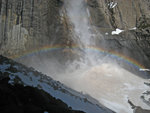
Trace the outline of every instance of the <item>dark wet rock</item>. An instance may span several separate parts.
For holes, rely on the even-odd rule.
[[[44,113],[42,112],[47,111],[50,113],[85,113],[81,111],[72,110],[72,108],[63,102],[69,99],[69,103],[74,103],[75,106],[81,106],[81,110],[84,109],[83,107],[85,107],[85,111],[89,105],[94,106],[94,108],[103,113],[105,112],[109,113],[113,113],[114,112],[101,104],[93,104],[93,102],[99,103],[98,101],[93,98],[89,96],[85,96],[81,93],[75,91],[67,87],[58,81],[53,80],[51,77],[45,75],[40,72],[37,71],[33,68],[26,67],[25,65],[21,64],[0,55],[0,60],[2,63],[0,66],[0,111],[4,113],[9,113],[13,112],[20,113]],[[65,98],[64,98],[60,100],[58,96],[62,96],[65,95]],[[59,95],[56,95],[56,100],[54,94],[52,94],[56,91]],[[81,104],[77,105],[75,105],[79,102]],[[92,99],[92,102],[89,100]],[[11,109],[6,109],[6,108],[10,108]],[[49,90],[51,91],[53,92],[49,92]],[[74,99],[74,98],[78,100],[74,100]],[[15,72],[14,70],[15,67]]]
[[[50,113],[85,113],[81,111],[77,111],[73,110],[66,104],[60,100],[53,97],[47,93],[42,90],[28,86],[19,85],[19,84],[12,85],[8,84],[9,77],[8,79],[7,77],[1,80],[0,81],[0,111],[3,113],[40,113],[44,113],[44,111]]]
[[[140,107],[136,107],[134,110],[134,113],[150,113],[150,110],[147,110]]]

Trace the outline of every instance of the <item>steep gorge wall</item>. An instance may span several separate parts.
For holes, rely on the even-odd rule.
[[[35,48],[40,48],[40,47],[45,45],[49,45],[52,43],[56,43],[57,41],[62,39],[66,37],[64,26],[61,20],[60,11],[62,7],[62,2],[59,0],[0,0],[0,54],[2,54],[6,56],[10,56],[16,54],[20,54],[26,51],[29,51]]]
[[[69,46],[73,43],[70,37],[72,25],[71,25],[63,7],[64,0],[0,0],[0,54],[7,56],[18,55],[23,53],[27,51],[30,51],[36,48],[40,48],[42,46],[53,44],[64,44]],[[91,17],[91,24],[95,27],[97,31],[102,33],[105,40],[103,44],[102,37],[98,37],[97,45],[107,46],[107,48],[119,51],[120,52],[125,52],[125,54],[129,54],[129,56],[133,57],[141,63],[145,65],[145,64],[149,65],[150,63],[150,16],[150,0],[86,0],[90,13]],[[118,35],[111,35],[111,32],[117,28],[121,29],[125,31]],[[135,30],[129,30],[134,27],[138,28]],[[105,35],[106,32],[109,35]],[[112,4],[112,6],[109,5]]]

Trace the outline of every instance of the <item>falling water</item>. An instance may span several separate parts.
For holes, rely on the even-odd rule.
[[[72,31],[73,36],[72,38],[84,53],[81,57],[84,58],[81,60],[85,63],[82,65],[86,64],[91,65],[95,64],[98,60],[98,56],[96,56],[96,53],[92,53],[86,49],[84,48],[88,48],[90,46],[95,46],[95,41],[96,35],[91,31],[96,30],[91,27],[90,14],[86,1],[87,0],[65,0],[65,5],[64,5],[71,24],[72,24],[74,33]],[[79,62],[80,64],[81,66],[81,62]],[[96,60],[93,60],[94,59]],[[75,64],[74,65],[75,67]]]
[[[74,38],[79,38],[79,40],[77,39],[75,40],[78,40],[78,44],[80,45],[87,46],[91,45],[91,36],[92,34],[90,32],[90,26],[89,17],[88,19],[89,15],[88,10],[85,3],[85,0],[66,0],[65,2],[65,6],[67,13],[69,17],[69,18],[74,26],[74,33],[75,33],[77,37]]]

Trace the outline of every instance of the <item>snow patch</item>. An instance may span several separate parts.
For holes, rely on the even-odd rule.
[[[122,30],[118,28],[117,27],[115,31],[111,31],[113,32],[110,34],[114,35],[118,35],[122,32],[126,30]],[[127,29],[129,30],[136,30],[138,28],[134,27],[132,28]],[[106,33],[105,34],[106,36]]]
[[[118,3],[116,2],[110,2],[108,5],[110,9],[111,7],[111,9],[116,7]]]
[[[106,99],[101,99],[102,103],[103,103],[108,106],[109,106],[109,108],[114,110],[115,112],[120,113],[125,111],[128,112],[131,110],[126,109],[126,107],[122,105],[112,101],[104,100]],[[120,110],[125,110],[123,111]]]
[[[117,28],[116,31],[112,31],[112,35],[118,35],[125,30],[121,30]]]
[[[108,35],[110,33],[106,32],[105,35]]]
[[[6,70],[7,69],[10,67],[10,64],[6,64],[4,62],[1,66],[0,64],[0,70],[3,74]]]
[[[132,28],[128,29],[130,30],[136,30],[138,28],[134,27]]]
[[[27,72],[27,69],[22,68],[17,65],[15,66],[16,65],[12,66],[15,67],[20,70],[18,71],[20,72],[12,73],[10,71],[6,70],[8,68],[12,65],[8,64],[2,63],[4,64],[0,65],[0,71],[7,72],[11,73],[10,74],[9,76],[10,80],[8,82],[9,84],[14,85],[15,79],[17,80],[17,83],[20,83],[24,85],[25,86],[37,87],[38,89],[42,89],[49,94],[57,99],[59,99],[61,100],[69,106],[73,108],[71,109],[83,111],[87,113],[93,113],[91,112],[98,113],[110,113],[112,112],[104,107],[102,107],[98,106],[98,103],[93,103],[93,100],[92,103],[88,97],[84,95],[65,86],[59,82],[55,81],[51,78],[46,76],[47,75],[42,75],[37,73],[33,71],[29,71]],[[25,70],[27,73],[24,73]],[[46,111],[44,112],[46,113]]]
[[[136,88],[132,85],[128,83],[124,83],[125,88],[123,89],[128,90],[135,90]]]

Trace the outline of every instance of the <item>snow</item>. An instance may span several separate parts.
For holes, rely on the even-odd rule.
[[[140,97],[144,91],[146,91],[150,90],[150,88],[143,83],[147,81],[148,80],[139,77],[128,71],[112,63],[104,63],[97,65],[87,69],[88,70],[83,71],[79,71],[79,74],[75,73],[76,76],[74,77],[71,73],[70,78],[67,78],[61,81],[63,83],[78,91],[82,91],[83,93],[91,95],[92,97],[96,99],[105,106],[106,106],[114,111],[118,113],[132,113],[133,109],[132,111],[130,104],[128,102],[128,98],[129,98],[131,102],[137,106],[140,106],[145,109],[150,109],[148,105],[146,105]],[[149,97],[145,98],[148,100]]]
[[[140,67],[139,71],[150,71],[150,69],[141,69]]]
[[[73,108],[71,109],[85,111],[87,113],[93,113],[91,112],[98,113],[111,113],[111,111],[106,109],[103,106],[102,108],[97,105],[99,103],[91,103],[88,98],[86,102],[85,103],[85,98],[87,98],[87,97],[80,93],[69,88],[68,88],[59,82],[52,80],[52,78],[42,75],[34,75],[34,72],[28,72],[26,75],[24,72],[22,72],[26,70],[27,72],[27,70],[23,68],[23,69],[17,65],[12,66],[20,71],[16,73],[12,73],[6,70],[8,67],[9,69],[10,64],[4,64],[0,65],[0,71],[4,72],[8,72],[10,73],[9,78],[11,79],[7,82],[12,85],[14,84],[14,79],[17,77],[21,78],[20,83],[23,83],[24,86],[29,86],[36,87],[43,90],[48,93],[52,96],[63,101],[64,102],[69,106]],[[22,71],[19,70],[22,69],[23,71]],[[43,113],[47,113],[46,111]],[[40,88],[38,87],[39,85],[40,87]]]
[[[109,8],[115,8],[116,7],[118,3],[117,2],[113,3],[115,2],[111,2],[108,4]]]
[[[74,90],[73,90],[67,87],[59,82],[54,81],[52,78],[42,75],[38,74],[34,75],[34,71],[28,71],[24,68],[20,71],[16,73],[12,73],[9,75],[10,81],[7,83],[14,84],[14,80],[17,76],[18,77],[20,78],[22,83],[26,86],[38,87],[39,89],[42,89],[54,97],[61,100],[71,107],[75,110],[79,110],[84,111],[88,113],[110,113],[109,109],[108,111],[104,109],[103,109],[96,105],[100,105],[99,102],[116,112],[121,113],[128,113],[132,112],[131,106],[127,103],[128,97],[135,105],[140,106],[145,109],[149,109],[149,106],[148,106],[142,102],[144,101],[140,98],[144,92],[148,91],[150,89],[146,84],[145,86],[144,82],[148,83],[148,81],[137,76],[118,66],[111,63],[103,63],[92,67],[87,70],[81,71],[79,73],[76,71],[75,76],[71,76],[69,73],[70,79],[63,81],[60,82],[64,83],[68,83],[66,85],[72,84],[71,88],[76,89]],[[8,72],[7,68],[9,68],[10,64],[3,63],[0,67],[0,71],[7,72]],[[99,103],[95,101],[91,101],[88,97],[80,93],[78,93],[82,91],[84,94],[88,94],[97,99]],[[150,97],[149,95],[144,95],[144,96],[147,101]],[[22,68],[16,65],[12,67],[14,67],[20,70]],[[84,102],[85,98],[87,98],[88,102]],[[23,71],[27,71],[26,75]],[[38,86],[42,86],[40,88]]]
[[[0,64],[0,70],[1,72],[5,72],[7,68],[8,69],[10,66],[10,64],[6,64],[4,62],[1,66]]]
[[[130,85],[132,84],[126,83],[124,83],[124,87],[126,88],[123,89],[128,90],[135,90],[136,88],[137,87]]]
[[[39,79],[34,77],[33,75],[32,77],[34,81],[30,81],[28,77],[26,76],[20,75],[22,76],[19,76],[23,82],[27,85],[35,87],[37,87],[38,83],[41,86],[43,90],[47,92],[53,96],[62,100],[66,103],[67,103],[67,105],[71,106],[73,109],[86,111],[87,113],[91,113],[93,111],[95,113],[100,113],[104,111],[100,110],[100,108],[96,107],[96,106],[89,103],[85,103],[82,98],[80,101],[80,98],[76,97],[73,97],[65,93],[63,93],[57,90],[54,90],[53,87],[46,83],[43,83],[38,81]],[[55,82],[54,81],[50,81],[53,82],[55,85]],[[56,84],[60,87],[62,87],[58,85],[60,84]]]
[[[44,113],[48,113],[50,112],[44,111]]]
[[[146,101],[150,101],[150,93],[148,91],[144,91],[143,95],[142,95]]]
[[[108,35],[110,33],[106,32],[105,35]]]
[[[13,76],[9,75],[10,80],[7,82],[12,85],[14,84],[14,82],[15,76]]]
[[[112,35],[118,35],[125,30],[121,30],[117,28],[116,31],[112,31]]]
[[[130,30],[136,30],[138,28],[134,27],[132,28],[128,29]]]
[[[150,100],[150,94],[148,95],[144,95],[145,100],[148,101]]]
[[[132,113],[132,112],[129,112],[129,109],[126,109],[126,107],[122,105],[112,101],[109,101],[105,99],[101,99],[102,102],[104,103],[104,105],[106,105],[109,106],[110,109],[113,109],[114,111],[118,113],[121,113],[121,111],[119,109],[123,109],[126,110],[126,112],[128,112],[128,113]],[[120,108],[118,109],[118,108]],[[124,112],[122,111],[122,112]]]
[[[118,35],[122,32],[126,30],[122,30],[118,28],[117,27],[115,31],[111,31],[113,32],[110,34],[114,35]],[[129,28],[129,30],[136,30],[138,28],[134,27],[133,28]],[[105,34],[106,36],[106,33]]]

